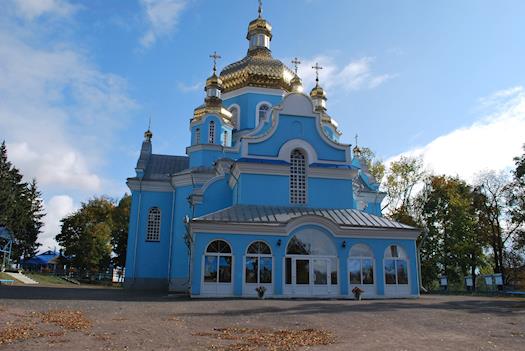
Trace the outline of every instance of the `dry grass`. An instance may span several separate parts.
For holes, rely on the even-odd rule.
[[[223,341],[231,341],[227,344],[211,345],[211,349],[217,350],[234,351],[251,351],[263,349],[273,351],[294,351],[301,347],[323,345],[327,345],[335,343],[335,339],[332,333],[323,330],[307,329],[300,330],[288,329],[275,330],[269,329],[241,328],[219,328],[210,333],[203,332],[197,333],[191,335],[209,337]]]
[[[84,316],[83,312],[79,311],[61,310],[50,310],[52,311],[45,312],[41,314],[41,317],[44,322],[54,324],[68,330],[82,330],[87,329],[91,327],[91,321]]]

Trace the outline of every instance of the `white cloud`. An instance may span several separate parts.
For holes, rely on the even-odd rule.
[[[299,67],[298,75],[302,78],[305,87],[313,86],[315,83],[315,71],[311,68],[318,62],[323,68],[320,72],[320,81],[322,86],[327,90],[332,90],[337,88],[341,88],[347,91],[351,91],[367,89],[373,89],[396,76],[391,74],[375,74],[372,65],[376,58],[366,56],[353,60],[342,66],[337,65],[333,57],[325,55],[319,55],[309,59],[305,59]]]
[[[496,92],[488,97],[480,99],[480,103],[485,109],[489,106],[496,111],[488,114],[475,123],[467,127],[460,128],[437,138],[424,146],[407,151],[402,155],[421,155],[427,168],[436,173],[457,176],[471,182],[480,171],[489,170],[503,170],[514,165],[513,158],[522,153],[522,146],[525,142],[525,90],[522,86]],[[387,162],[398,159],[399,155],[392,158]]]
[[[64,0],[11,0],[15,7],[15,10],[18,15],[28,20],[32,20],[44,15],[50,15],[62,17],[68,17],[77,11],[78,7]]]
[[[203,89],[203,87],[202,83],[198,82],[194,84],[187,84],[183,82],[178,82],[177,85],[178,90],[184,93],[191,92],[199,91],[199,90]]]
[[[44,206],[46,214],[43,220],[44,224],[42,232],[39,236],[39,241],[42,245],[41,250],[53,249],[58,246],[54,238],[60,232],[61,226],[60,220],[77,209],[72,198],[67,195],[59,195],[53,197],[48,201],[44,202]]]
[[[154,44],[158,37],[168,34],[174,30],[178,22],[180,14],[186,6],[186,0],[141,0],[143,6],[145,10],[146,19],[149,25],[149,28],[145,34],[141,37],[140,42],[143,47],[147,48]]]
[[[27,177],[36,177],[42,186],[51,186],[88,191],[101,191],[101,179],[94,171],[99,164],[105,144],[117,125],[120,116],[134,107],[135,103],[127,97],[125,81],[120,77],[102,72],[84,57],[81,51],[60,43],[59,48],[45,48],[32,46],[17,36],[16,28],[0,31],[0,120],[1,137],[7,139],[10,158],[23,172]]]

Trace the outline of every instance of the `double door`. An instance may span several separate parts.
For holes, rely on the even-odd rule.
[[[337,269],[337,258],[328,256],[286,256],[287,273],[285,288],[285,293],[296,296],[328,296],[338,294]]]

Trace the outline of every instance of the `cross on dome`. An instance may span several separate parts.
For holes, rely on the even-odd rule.
[[[261,18],[262,18],[263,7],[262,0],[258,0],[259,4],[258,11],[258,17]]]
[[[319,65],[320,64],[316,62],[315,66],[312,66],[312,70],[313,68],[316,72],[316,81],[318,84],[319,80],[319,71],[323,69],[323,67]]]
[[[298,71],[298,67],[301,63],[301,61],[296,57],[290,62],[294,65],[295,69],[295,72],[297,75]]]
[[[216,64],[218,59],[222,58],[215,50],[214,53],[212,55],[208,56],[213,59],[213,71],[215,74],[216,70]]]

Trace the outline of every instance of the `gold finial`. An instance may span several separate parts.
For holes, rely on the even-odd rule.
[[[294,65],[295,69],[295,72],[297,75],[298,71],[298,67],[300,63],[301,65],[301,61],[296,57],[290,62]]]
[[[149,117],[148,128],[144,135],[146,141],[150,141],[152,139],[153,133],[151,131],[151,117]]]
[[[355,137],[355,147],[358,147],[358,135],[356,132]]]
[[[262,18],[263,7],[262,0],[259,0],[258,15],[259,18]]]
[[[214,53],[212,55],[208,56],[213,59],[213,69],[214,75],[216,72],[216,63],[218,59],[222,58],[215,50]]]
[[[316,62],[315,66],[312,66],[312,70],[313,68],[316,72],[316,83],[318,86],[319,78],[319,71],[323,69],[323,67],[319,65],[320,64]]]

